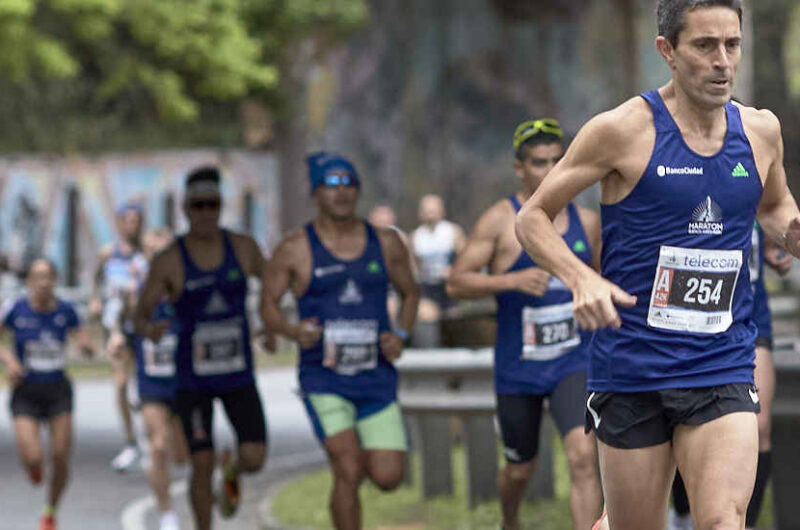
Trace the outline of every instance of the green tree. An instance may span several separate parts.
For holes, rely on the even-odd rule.
[[[276,102],[281,77],[278,66],[284,49],[292,42],[315,30],[336,37],[359,26],[367,17],[367,7],[361,0],[0,0],[0,149],[65,150],[140,147],[205,143],[236,143],[236,102],[255,95],[267,102]]]

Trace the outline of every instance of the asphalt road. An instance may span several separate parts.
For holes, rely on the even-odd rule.
[[[126,530],[156,529],[156,519],[144,472],[140,469],[121,475],[111,470],[109,462],[120,448],[121,437],[119,423],[113,405],[113,389],[110,380],[84,380],[75,384],[74,445],[71,482],[64,496],[58,517],[60,530],[105,530],[119,528]],[[269,457],[266,469],[255,475],[247,477],[243,483],[245,503],[236,518],[215,524],[219,530],[256,528],[256,508],[267,486],[297,469],[320,463],[324,458],[314,437],[301,402],[295,393],[296,381],[294,369],[278,369],[258,374],[258,384],[266,409],[270,442]],[[0,393],[0,530],[36,529],[45,497],[45,488],[30,486],[18,459],[8,407],[8,392],[3,389]],[[173,476],[174,501],[185,529],[192,528],[185,491],[185,470]],[[215,416],[215,435],[218,447],[233,446],[232,433],[221,409],[217,409]]]

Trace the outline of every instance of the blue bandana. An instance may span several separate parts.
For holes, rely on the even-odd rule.
[[[350,176],[357,187],[360,187],[360,180],[357,172],[353,164],[341,155],[321,151],[308,155],[307,160],[309,171],[309,177],[312,195],[319,186],[323,184],[327,175],[336,172],[345,172]]]

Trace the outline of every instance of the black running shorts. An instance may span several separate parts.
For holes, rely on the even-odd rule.
[[[565,376],[556,386],[551,395],[519,395],[497,394],[497,413],[502,435],[506,460],[511,463],[523,463],[531,461],[538,453],[539,434],[544,400],[548,398],[549,411],[563,437],[571,430],[582,425],[584,421],[584,398],[586,390],[586,372],[580,371]]]
[[[760,412],[757,391],[753,385],[742,383],[724,385],[700,388],[676,389],[633,393],[589,392],[586,401],[585,428],[587,433],[593,429],[598,439],[610,446],[622,449],[644,448],[671,441],[675,425],[700,425],[734,412]]]
[[[176,395],[175,410],[180,418],[189,448],[192,453],[203,450],[213,450],[212,430],[213,426],[213,401],[216,397],[221,401],[230,422],[237,436],[238,444],[250,442],[265,443],[267,438],[265,417],[260,397],[255,383],[231,390],[212,393],[208,392],[179,390]]]

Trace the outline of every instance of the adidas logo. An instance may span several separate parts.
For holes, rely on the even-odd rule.
[[[749,177],[749,173],[744,167],[741,163],[737,163],[731,174],[735,178],[744,178]]]
[[[208,302],[205,308],[205,313],[208,315],[224,313],[228,311],[229,307],[224,298],[219,291],[215,290]]]

